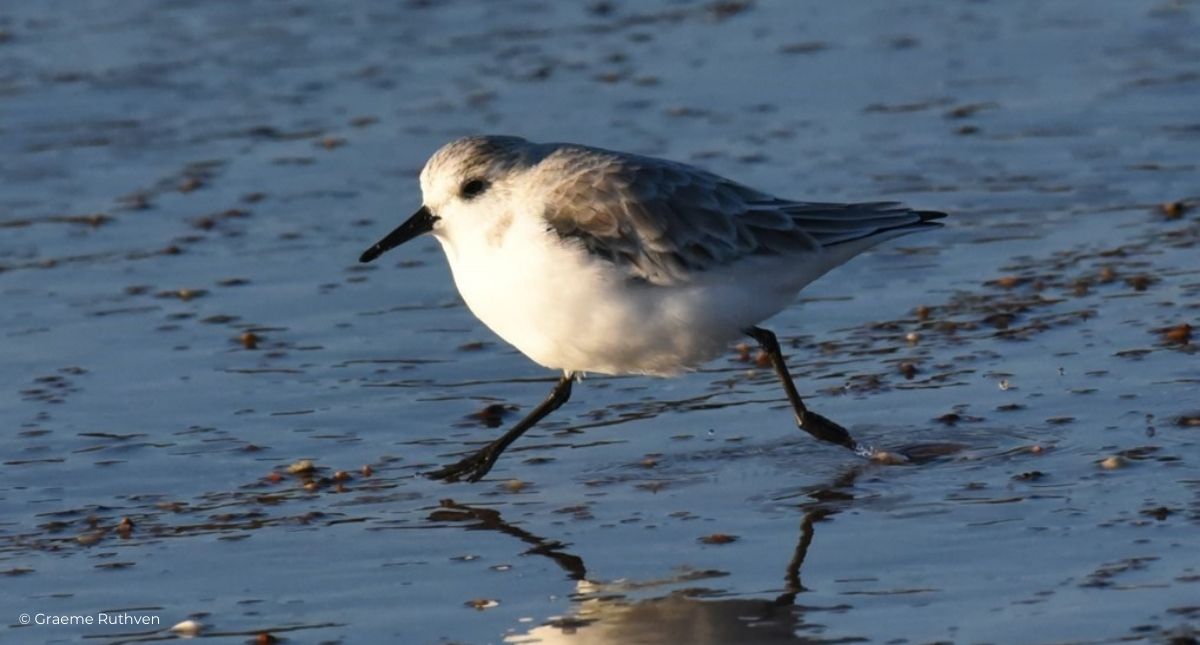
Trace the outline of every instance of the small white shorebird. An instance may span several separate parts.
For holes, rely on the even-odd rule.
[[[467,458],[429,474],[435,479],[479,481],[507,446],[569,398],[574,379],[582,373],[675,375],[719,356],[738,336],[749,335],[766,351],[793,407],[799,427],[819,439],[861,451],[846,429],[804,407],[773,333],[756,325],[790,305],[801,287],[881,241],[934,227],[944,213],[909,209],[895,202],[842,204],[794,201],[778,198],[683,163],[565,143],[539,144],[511,136],[475,136],[449,142],[429,159],[419,177],[424,205],[406,221],[360,256],[367,263],[390,249],[424,233],[432,233],[444,248],[456,285],[469,309],[491,329],[535,362],[564,373],[547,399],[505,434]]]

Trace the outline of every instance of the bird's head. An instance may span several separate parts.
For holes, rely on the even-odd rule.
[[[523,171],[539,161],[538,146],[522,138],[507,136],[473,136],[459,139],[445,145],[430,157],[420,175],[423,205],[406,221],[362,254],[360,262],[370,262],[386,251],[425,233],[432,233],[444,242],[453,238],[455,230],[483,228],[506,208],[507,198],[512,194]]]

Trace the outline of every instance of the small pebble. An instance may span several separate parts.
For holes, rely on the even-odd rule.
[[[1188,209],[1188,206],[1184,202],[1178,201],[1162,203],[1159,208],[1160,212],[1164,215],[1166,219],[1171,220],[1180,219]]]
[[[502,404],[494,403],[486,406],[472,415],[475,418],[479,420],[488,427],[498,427],[503,423],[503,418],[512,407]]]
[[[1136,291],[1144,291],[1158,279],[1145,274],[1138,274],[1130,277],[1126,279],[1126,283]]]
[[[325,137],[319,141],[318,145],[328,150],[331,150],[340,147],[346,143],[345,139],[334,137]]]
[[[194,636],[200,633],[204,627],[203,624],[195,620],[190,619],[181,622],[171,627],[168,631],[185,636]]]
[[[873,450],[870,456],[871,461],[887,465],[901,465],[910,462],[903,454],[880,450]]]
[[[1163,330],[1163,337],[1167,342],[1184,345],[1188,344],[1192,340],[1193,330],[1192,326],[1186,323],[1183,323],[1176,326]]]
[[[1100,467],[1107,470],[1113,470],[1121,468],[1127,465],[1127,461],[1122,457],[1118,455],[1114,455],[1105,458],[1099,462]]]
[[[288,466],[287,471],[291,474],[304,474],[313,472],[316,468],[314,462],[309,459],[301,459]]]
[[[1164,506],[1160,506],[1141,510],[1140,514],[1151,517],[1160,521],[1164,521],[1171,515],[1175,513],[1175,511],[1168,507]]]
[[[75,538],[77,543],[83,546],[90,546],[99,542],[103,536],[103,532],[98,531],[96,532],[87,533],[79,535]]]
[[[502,485],[503,489],[509,492],[520,492],[529,486],[529,483],[518,479],[512,479],[505,481]]]
[[[739,343],[734,348],[738,355],[737,359],[741,362],[750,362],[751,358],[751,346],[746,343]]]

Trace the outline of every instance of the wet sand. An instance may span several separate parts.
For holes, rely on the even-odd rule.
[[[166,628],[192,618],[203,636],[238,644],[267,633],[286,642],[526,643],[1089,642],[1194,640],[1200,621],[1200,468],[1200,367],[1194,330],[1200,323],[1197,4],[1189,2],[588,3],[274,3],[102,1],[14,3],[0,7],[0,408],[0,442],[0,633],[18,642],[136,642],[176,638]],[[573,141],[685,160],[780,195],[817,200],[895,199],[952,213],[947,229],[887,244],[826,276],[768,325],[780,335],[802,395],[865,442],[912,457],[907,465],[868,463],[798,432],[774,375],[743,349],[678,380],[588,377],[567,405],[513,446],[483,483],[441,485],[418,475],[484,443],[543,398],[555,379],[487,332],[460,303],[437,244],[427,238],[364,267],[356,256],[419,205],[416,172],[446,139],[478,131]],[[18,615],[98,615],[157,616],[158,626],[22,626]]]

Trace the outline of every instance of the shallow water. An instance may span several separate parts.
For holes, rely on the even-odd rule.
[[[1101,642],[1194,638],[1200,615],[1199,359],[1181,324],[1200,325],[1197,3],[1187,2],[590,3],[363,3],[102,0],[4,4],[0,18],[0,415],[0,622],[14,642],[124,642],[175,638],[164,629],[191,617],[204,624],[199,636],[239,643],[265,631],[288,642],[635,643],[890,641]],[[890,243],[829,274],[773,321],[811,405],[877,447],[913,457],[906,466],[869,463],[798,433],[773,375],[736,349],[698,373],[674,380],[588,378],[565,407],[515,445],[483,483],[443,485],[416,475],[497,436],[475,413],[494,403],[529,410],[555,379],[499,341],[461,306],[436,243],[426,238],[363,267],[356,256],[419,205],[415,173],[440,142],[470,132],[504,132],[685,159],[780,195],[829,200],[895,199],[953,213],[947,229]],[[19,614],[93,617],[102,612],[157,618],[159,625],[21,626]],[[287,472],[301,458],[315,461],[315,472]]]

